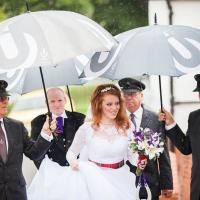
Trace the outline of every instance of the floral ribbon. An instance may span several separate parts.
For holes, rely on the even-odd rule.
[[[147,182],[147,178],[144,173],[143,171],[142,171],[139,176],[139,178],[136,188],[137,192],[136,193],[136,200],[140,200],[140,196],[139,195],[140,189],[142,185],[143,182],[143,185],[145,188],[147,192],[147,199],[145,200],[150,200],[152,199],[152,195],[149,187]]]

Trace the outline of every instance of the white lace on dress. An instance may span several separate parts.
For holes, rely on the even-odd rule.
[[[137,155],[130,152],[128,148],[131,134],[132,127],[125,133],[121,130],[115,129],[117,128],[113,125],[114,126],[109,125],[105,125],[101,124],[99,128],[95,131],[91,126],[91,122],[85,122],[79,129],[76,134],[73,142],[67,153],[67,159],[70,164],[70,160],[76,159],[80,152],[81,152],[82,155],[82,150],[84,146],[84,152],[86,148],[87,150],[87,155],[88,159],[96,162],[105,163],[114,163],[119,162],[122,160],[130,160],[131,163],[135,165],[137,159]]]
[[[99,130],[95,131],[91,126],[91,123],[87,122],[80,127],[75,136],[75,138],[67,154],[67,158],[69,162],[73,159],[75,159],[80,152],[81,158],[84,153],[85,161],[80,159],[79,164],[79,170],[74,170],[70,167],[65,167],[61,166],[57,163],[52,161],[47,157],[44,159],[32,183],[28,190],[28,199],[32,200],[74,200],[137,200],[137,191],[135,185],[135,175],[131,173],[128,166],[126,165],[116,169],[100,167],[92,162],[88,161],[88,159],[101,163],[110,164],[115,163],[128,158],[132,161],[135,154],[132,154],[133,157],[130,157],[131,153],[128,153],[129,137],[126,135],[120,134],[116,128],[111,126],[102,126]],[[127,130],[127,134],[131,136],[131,130]]]

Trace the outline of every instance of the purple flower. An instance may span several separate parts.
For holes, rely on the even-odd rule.
[[[130,149],[134,152],[136,152],[141,153],[145,155],[150,159],[154,159],[159,156],[162,152],[164,148],[164,144],[161,139],[160,137],[161,133],[153,132],[154,131],[148,128],[144,128],[146,129],[140,129],[140,131],[133,131],[133,137],[130,144]]]

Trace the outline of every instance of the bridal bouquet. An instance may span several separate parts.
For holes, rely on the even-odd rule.
[[[135,153],[136,151],[139,155],[138,162],[138,164],[143,160],[147,158],[151,160],[151,159],[155,159],[158,158],[163,151],[164,149],[164,143],[160,136],[161,133],[154,132],[154,131],[148,128],[143,129],[141,127],[139,131],[133,131],[133,134],[131,139],[129,149],[130,147],[131,152]],[[136,187],[138,191],[137,193],[138,195],[136,199],[140,199],[142,198],[150,200],[152,196],[151,193],[150,189],[147,182],[147,178],[142,170],[142,173],[141,171],[137,166],[136,173],[137,177],[138,175],[138,180],[137,187]],[[141,192],[145,197],[141,197],[139,194],[141,189],[144,192]]]
[[[154,132],[151,129],[147,128],[143,129],[141,127],[139,131],[133,131],[133,134],[131,139],[129,148],[133,153],[137,152],[141,158],[148,157],[151,161],[151,159],[155,159],[160,156],[164,149],[164,143],[160,136],[160,133]]]

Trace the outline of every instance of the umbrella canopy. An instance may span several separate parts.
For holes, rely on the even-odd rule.
[[[119,45],[115,45],[108,54],[98,52],[93,55],[89,64],[85,68],[80,77],[88,79],[92,77],[94,78],[100,76],[114,80],[129,77],[138,76],[146,74],[151,75],[159,75],[159,85],[160,93],[161,111],[162,109],[162,94],[161,79],[160,75],[179,76],[191,72],[200,71],[200,30],[190,27],[169,25],[167,26],[157,25],[149,26],[134,29],[117,35],[116,38],[119,41]]]
[[[120,34],[115,37],[120,42],[119,45],[114,46],[108,54],[98,52],[93,55],[89,64],[85,68],[81,77],[90,77],[101,76],[112,79],[120,79],[126,77],[137,76],[145,74],[152,75],[159,75],[180,76],[187,73],[200,70],[200,30],[191,27],[170,25],[166,26],[158,25],[153,25],[134,29]]]
[[[20,70],[16,73],[22,73],[24,69],[34,68],[29,71],[26,70],[20,83],[20,89],[16,86],[21,93],[29,91],[30,88],[34,88],[38,89],[38,83],[42,83],[40,87],[44,89],[46,101],[47,97],[46,88],[42,68],[52,66],[56,66],[65,61],[78,55],[94,51],[100,51],[109,50],[116,42],[108,32],[95,22],[84,16],[76,13],[64,11],[40,11],[38,12],[30,12],[11,18],[0,23],[0,73],[5,73],[15,70]],[[50,75],[50,72],[46,72],[48,81],[53,82],[53,86],[63,83],[64,85],[67,81],[63,82],[65,73],[72,75],[72,70],[70,70],[59,72],[57,67],[52,70],[57,72]],[[42,82],[37,80],[37,78],[39,71],[41,76]],[[49,106],[47,100],[47,107],[49,113]],[[36,68],[36,72],[32,71]],[[62,65],[58,68],[63,68]],[[61,74],[63,78],[60,78]],[[28,86],[25,84],[28,82]]]
[[[10,70],[6,72],[2,73],[0,73],[0,78],[1,80],[5,80],[9,83],[8,84],[7,90],[12,93],[23,94],[42,88],[42,83],[41,76],[39,68],[26,68],[24,69]],[[86,83],[86,81],[78,78],[83,68],[79,69],[77,65],[75,65],[74,60],[70,59],[70,60],[63,62],[60,64],[56,66],[52,67],[44,67],[42,71],[45,84],[46,87],[51,87],[67,85],[78,85]]]
[[[41,11],[37,12],[30,12],[11,18],[0,23],[0,71],[7,71],[11,69],[19,69],[31,67],[46,66],[54,66],[65,60],[87,52],[109,50],[115,42],[111,35],[108,32],[95,22],[84,16],[73,12],[61,11]]]

